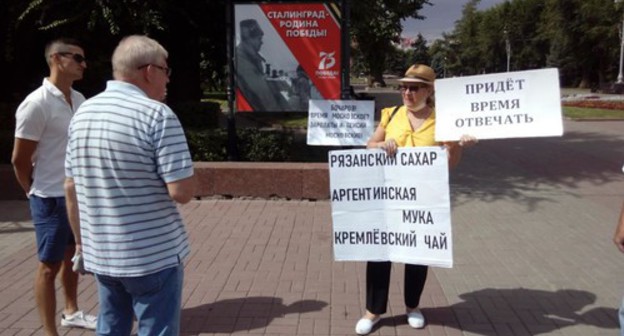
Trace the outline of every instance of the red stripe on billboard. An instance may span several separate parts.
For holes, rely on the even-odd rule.
[[[340,73],[341,59],[341,35],[339,23],[334,19],[326,6],[321,3],[300,3],[298,4],[263,4],[259,5],[272,25],[290,50],[295,58],[308,75],[324,99],[340,99],[341,77]]]
[[[236,89],[236,108],[237,112],[253,112],[253,109],[247,101],[239,89]]]

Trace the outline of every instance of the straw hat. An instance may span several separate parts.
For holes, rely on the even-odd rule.
[[[434,70],[428,66],[421,64],[413,64],[405,73],[405,77],[400,79],[397,81],[404,83],[423,83],[427,84],[432,85],[436,77]]]

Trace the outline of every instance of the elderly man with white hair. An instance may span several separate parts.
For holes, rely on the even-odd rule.
[[[158,42],[145,36],[134,35],[124,38],[115,49],[112,59],[114,80],[108,82],[105,91],[86,101],[75,114],[70,124],[65,166],[65,187],[69,219],[77,239],[77,250],[82,253],[85,271],[94,273],[97,281],[100,307],[96,331],[98,335],[130,335],[134,316],[138,319],[138,335],[179,335],[182,284],[183,280],[183,263],[189,254],[187,233],[176,203],[187,203],[192,199],[194,191],[193,167],[184,132],[175,114],[163,101],[171,72],[167,62],[168,53]]]

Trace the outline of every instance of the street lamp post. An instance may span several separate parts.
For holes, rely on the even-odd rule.
[[[509,72],[510,70],[510,63],[511,51],[511,47],[510,43],[507,29],[505,27],[504,32],[505,37],[506,53],[507,62],[506,65],[506,71]],[[615,0],[617,1],[619,0]]]
[[[619,71],[617,79],[617,84],[622,84],[624,79],[623,71],[624,59],[624,14],[621,26],[619,30],[621,43],[620,44],[620,50],[619,67]],[[615,4],[619,4],[623,0],[614,0]]]

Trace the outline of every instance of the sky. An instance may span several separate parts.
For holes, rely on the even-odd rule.
[[[452,31],[456,21],[460,19],[463,7],[468,0],[430,0],[433,6],[425,5],[419,14],[426,17],[424,20],[420,20],[410,19],[403,22],[403,31],[402,36],[407,37],[415,37],[420,33],[430,44],[434,40],[442,37],[442,33]],[[495,5],[505,2],[507,0],[481,0],[478,9],[481,10],[487,9]]]

